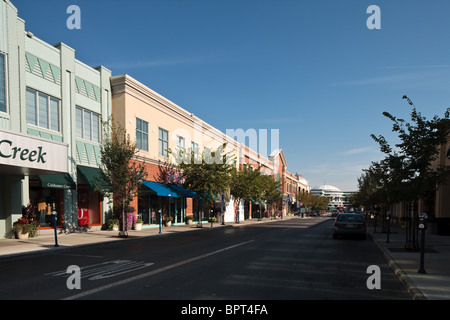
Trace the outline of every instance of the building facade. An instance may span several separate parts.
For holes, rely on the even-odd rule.
[[[135,160],[144,164],[148,174],[131,206],[147,226],[157,225],[159,214],[172,218],[175,224],[185,223],[188,216],[193,216],[200,221],[209,217],[210,208],[202,208],[198,199],[188,190],[178,189],[173,185],[178,159],[168,151],[193,151],[199,155],[208,154],[225,144],[228,158],[237,169],[249,165],[261,168],[263,174],[271,175],[281,183],[283,199],[276,209],[284,215],[291,211],[291,205],[296,203],[297,191],[308,191],[309,186],[303,177],[287,173],[287,162],[281,149],[276,149],[268,156],[259,154],[240,141],[241,137],[225,134],[128,75],[111,76],[111,71],[102,66],[93,68],[76,59],[75,50],[63,43],[51,45],[43,41],[25,28],[25,21],[18,16],[17,10],[9,0],[0,1],[0,237],[10,236],[13,224],[28,205],[35,213],[35,221],[42,232],[53,227],[52,212],[57,214],[57,227],[71,231],[81,227],[100,228],[112,214],[112,204],[95,185],[100,175],[100,152],[103,141],[103,123],[112,119],[124,127],[139,150]],[[239,203],[218,195],[214,209],[217,218],[230,222],[252,218],[268,209],[267,204],[255,203],[248,199]]]
[[[311,188],[311,193],[316,196],[320,196],[325,197],[329,199],[329,203],[328,208],[330,210],[336,209],[337,210],[346,210],[350,208],[351,206],[350,196],[355,192],[349,191],[343,191],[336,187],[331,185],[324,184],[318,187]]]
[[[187,152],[192,149],[200,158],[203,152],[208,152],[226,144],[226,152],[230,154],[230,159],[237,162],[233,165],[239,166],[239,143],[164,97],[127,75],[111,77],[112,97],[112,108],[114,121],[124,127],[132,140],[136,141],[138,152],[136,159],[145,165],[147,176],[139,193],[139,197],[132,202],[131,206],[142,219],[146,225],[154,225],[159,224],[159,211],[165,217],[172,217],[175,224],[184,223],[186,216],[194,216],[195,220],[207,219],[209,215],[209,208],[199,208],[199,201],[187,194],[175,191],[173,186],[168,189],[165,187],[171,182],[169,177],[175,173],[175,167],[181,159],[176,159],[170,150]],[[235,221],[232,201],[224,205],[224,216],[225,222]]]
[[[0,237],[8,236],[12,225],[22,213],[22,207],[30,205],[37,211],[36,219],[40,229],[51,228],[52,223],[51,212],[57,212],[57,227],[69,229],[85,226],[93,227],[102,225],[105,211],[109,209],[101,193],[94,188],[92,177],[98,174],[102,136],[101,122],[106,121],[111,114],[111,106],[110,71],[102,66],[94,68],[89,67],[75,58],[75,50],[62,43],[51,45],[46,43],[25,29],[25,21],[19,18],[17,10],[9,1],[0,1],[0,8],[0,106],[0,169],[2,182],[0,186]]]

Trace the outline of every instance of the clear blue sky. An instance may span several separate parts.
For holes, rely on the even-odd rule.
[[[100,1],[70,0],[11,0],[26,23],[26,29],[50,44],[63,42],[75,49],[77,58],[90,66],[105,65],[115,75],[128,74],[223,132],[227,129],[280,129],[280,144],[288,163],[288,171],[304,175],[313,187],[326,183],[345,190],[357,190],[357,179],[371,161],[382,159],[377,145],[370,137],[371,133],[391,136],[391,122],[382,115],[383,110],[407,118],[410,110],[402,96],[407,95],[414,101],[419,111],[428,116],[442,116],[450,101],[450,0],[385,0],[157,0]],[[81,30],[70,30],[66,27],[67,7],[74,4],[81,8]],[[365,23],[371,15],[365,12],[370,5],[378,5],[381,10],[381,29],[369,30]]]

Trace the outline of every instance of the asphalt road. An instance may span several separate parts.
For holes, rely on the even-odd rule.
[[[138,299],[155,300],[249,300],[253,301],[270,300],[360,300],[410,299],[409,295],[370,239],[332,239],[332,219],[316,217],[310,219],[295,218],[287,220],[236,227],[217,228],[209,231],[191,232],[65,250],[57,253],[38,254],[2,260],[0,264],[0,299],[93,299],[134,300]],[[367,268],[373,264],[380,268],[380,289],[369,289],[366,283],[371,274],[367,273]]]

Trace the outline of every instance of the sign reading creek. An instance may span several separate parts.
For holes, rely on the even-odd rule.
[[[68,145],[61,143],[25,135],[2,130],[0,130],[0,165],[8,165],[47,171],[62,172],[68,172]]]
[[[1,148],[4,143],[8,144],[12,147],[12,141],[4,139],[6,140],[0,140],[0,157],[16,159],[18,155],[20,159],[24,161],[28,160],[31,162],[37,161],[38,162],[46,163],[44,156],[48,155],[46,154],[48,153],[42,151],[42,146],[38,147],[39,152],[36,150],[29,151],[31,150],[24,148],[22,151],[22,148],[16,146],[11,148],[11,153],[7,155],[2,153]]]

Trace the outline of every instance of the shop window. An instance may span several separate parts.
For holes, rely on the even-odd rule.
[[[148,151],[148,122],[144,121],[140,119],[136,118],[136,147],[141,150]]]
[[[0,111],[2,112],[6,112],[7,110],[7,98],[6,71],[6,55],[2,53],[0,53]]]
[[[26,93],[27,119],[28,124],[55,131],[60,131],[60,100],[57,99],[45,94],[29,88],[27,88]]]

